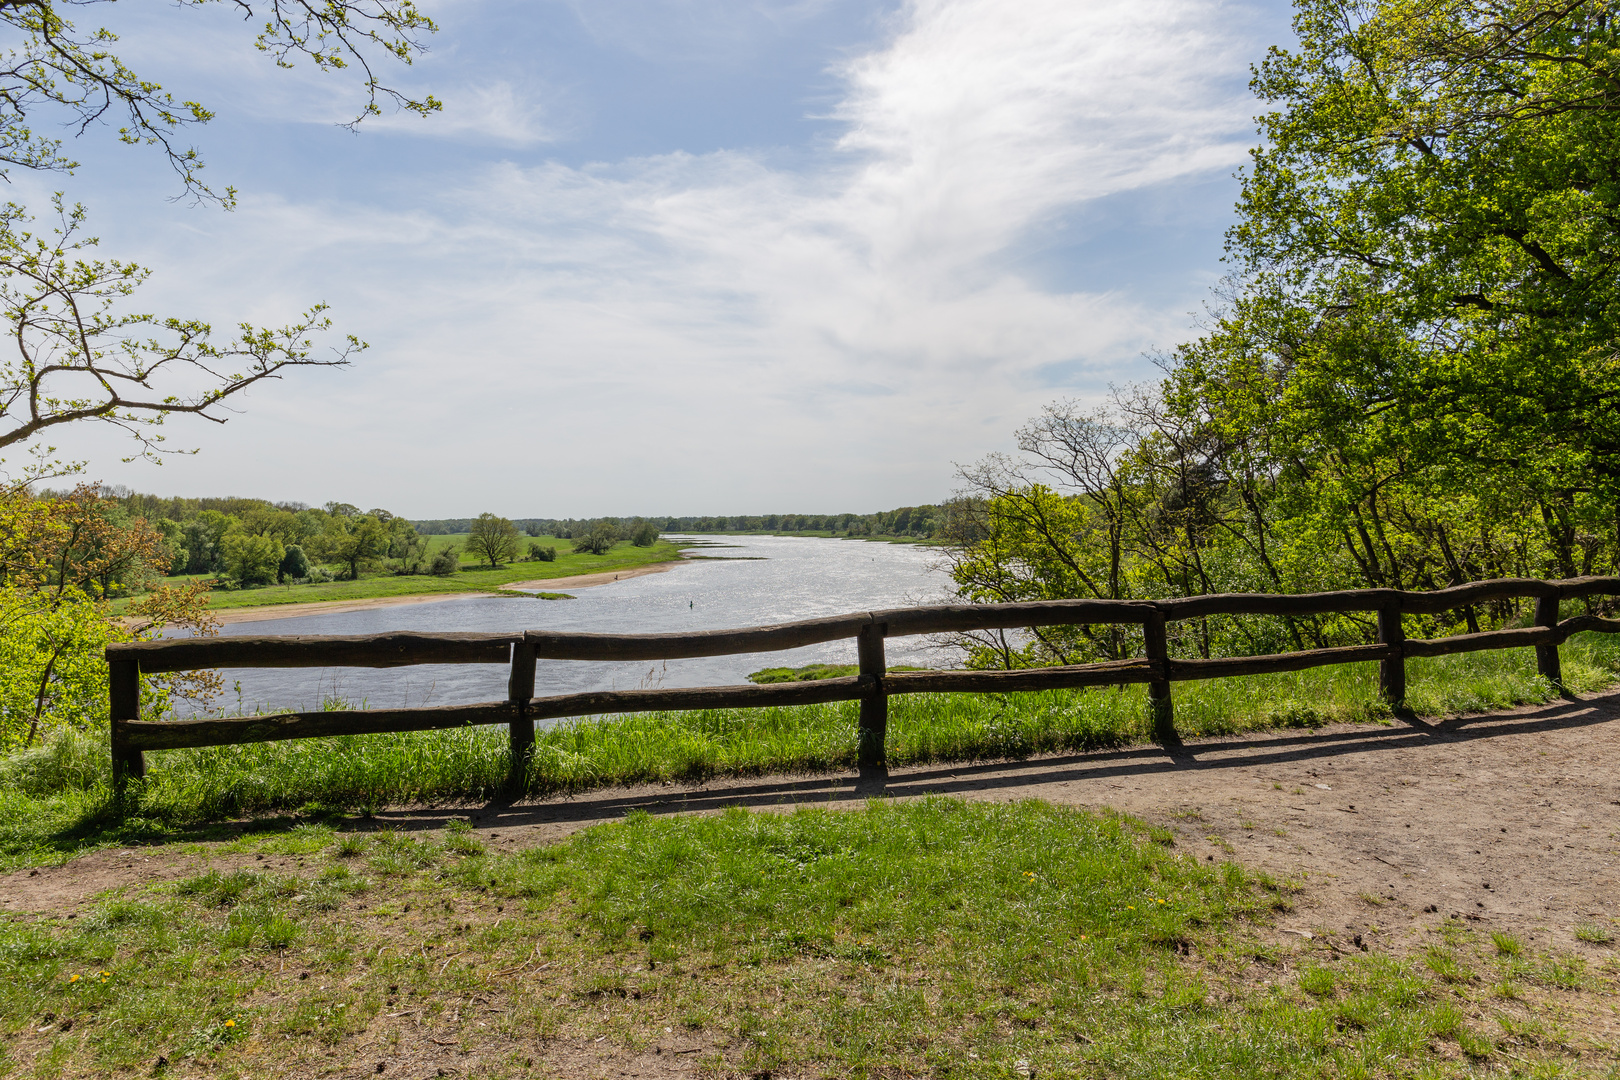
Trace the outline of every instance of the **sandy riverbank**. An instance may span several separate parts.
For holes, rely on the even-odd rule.
[[[382,607],[424,603],[491,595],[483,590],[342,600],[321,601],[223,609],[212,612],[221,624],[232,624],[278,620],[321,614],[337,614]],[[564,591],[608,584],[618,580],[667,571],[680,564],[680,559],[669,562],[645,565],[621,570],[512,583],[500,587],[501,591]]]

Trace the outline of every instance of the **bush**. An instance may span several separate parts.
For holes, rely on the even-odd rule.
[[[650,522],[643,521],[636,526],[631,535],[633,545],[639,547],[651,547],[657,540],[660,534],[659,529]]]
[[[589,553],[595,555],[604,555],[611,549],[619,538],[617,528],[608,522],[603,521],[595,524],[589,533],[581,536],[574,541],[573,549],[577,553]]]
[[[543,546],[536,542],[531,541],[528,547],[530,561],[554,562],[557,554],[556,546]]]
[[[448,545],[435,554],[429,568],[430,573],[437,576],[449,576],[454,574],[459,570],[460,564],[459,555],[454,545]]]
[[[279,568],[278,580],[286,581],[286,579],[301,580],[310,576],[312,568],[308,558],[300,545],[295,544],[287,546]]]

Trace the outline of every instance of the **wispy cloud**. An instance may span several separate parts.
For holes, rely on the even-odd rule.
[[[1123,292],[1083,293],[1051,289],[1021,269],[1021,255],[1061,221],[1106,196],[1206,177],[1239,163],[1250,139],[1244,63],[1258,49],[1244,31],[1245,9],[1202,0],[1029,0],[910,0],[880,47],[838,65],[841,136],[788,169],[754,152],[681,153],[592,165],[507,163],[483,168],[453,184],[414,188],[408,212],[337,198],[316,205],[250,198],[236,219],[209,223],[207,240],[172,238],[176,265],[212,264],[220,295],[257,279],[264,304],[324,295],[376,348],[353,373],[322,377],[315,395],[264,394],[205,455],[172,468],[169,480],[214,466],[228,445],[237,489],[293,493],[260,462],[303,479],[329,474],[335,445],[354,483],[370,500],[406,513],[705,511],[774,506],[863,507],[940,496],[950,487],[950,464],[991,449],[1056,391],[1091,394],[1134,370],[1141,349],[1179,337],[1195,295],[1165,310]],[[545,120],[511,84],[489,83],[480,107],[457,108],[444,123],[518,146],[547,138]]]

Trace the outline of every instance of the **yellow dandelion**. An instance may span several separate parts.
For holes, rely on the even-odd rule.
[[[80,976],[78,974],[74,974],[70,976],[69,982],[76,982],[80,980]]]
[[[224,1027],[231,1028],[235,1026],[235,1020],[226,1020]]]
[[[1135,910],[1134,905],[1127,905],[1127,910]]]

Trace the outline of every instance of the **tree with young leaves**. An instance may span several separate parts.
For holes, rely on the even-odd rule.
[[[1543,526],[1556,573],[1577,572],[1583,531],[1620,529],[1620,204],[1620,32],[1614,0],[1298,0],[1296,50],[1273,49],[1253,82],[1268,107],[1227,247],[1240,272],[1230,308],[1211,334],[1183,350],[1177,375],[1191,395],[1212,402],[1228,430],[1264,431],[1291,467],[1343,476],[1348,507],[1362,503],[1392,478],[1425,473],[1444,489],[1523,493]]]
[[[317,339],[332,328],[322,303],[277,328],[240,323],[235,334],[222,341],[205,321],[129,310],[128,301],[149,272],[133,263],[93,258],[96,240],[84,235],[85,209],[64,205],[58,195],[49,229],[35,233],[28,210],[12,202],[0,208],[0,314],[15,351],[0,364],[0,450],[34,444],[35,460],[15,471],[23,480],[75,470],[33,442],[65,424],[108,423],[136,436],[140,455],[156,457],[165,450],[156,428],[172,414],[192,414],[223,424],[220,403],[293,368],[343,365],[365,346],[353,335],[331,350],[317,348]],[[216,192],[201,180],[202,156],[182,141],[186,130],[207,122],[214,114],[200,102],[177,99],[160,84],[134,72],[113,52],[118,37],[104,28],[80,29],[66,16],[91,9],[92,0],[0,0],[0,21],[16,42],[0,63],[0,180],[14,169],[70,173],[79,168],[62,139],[43,133],[61,123],[79,137],[111,122],[124,143],[156,146],[177,172],[185,196],[229,207],[236,201],[234,187]],[[383,82],[378,65],[384,58],[410,64],[436,26],[411,0],[271,0],[257,9],[246,0],[181,0],[180,10],[228,2],[258,26],[254,45],[283,68],[305,61],[325,71],[359,70],[365,99],[350,127],[389,104],[423,115],[441,107],[432,96],[413,97]]]

